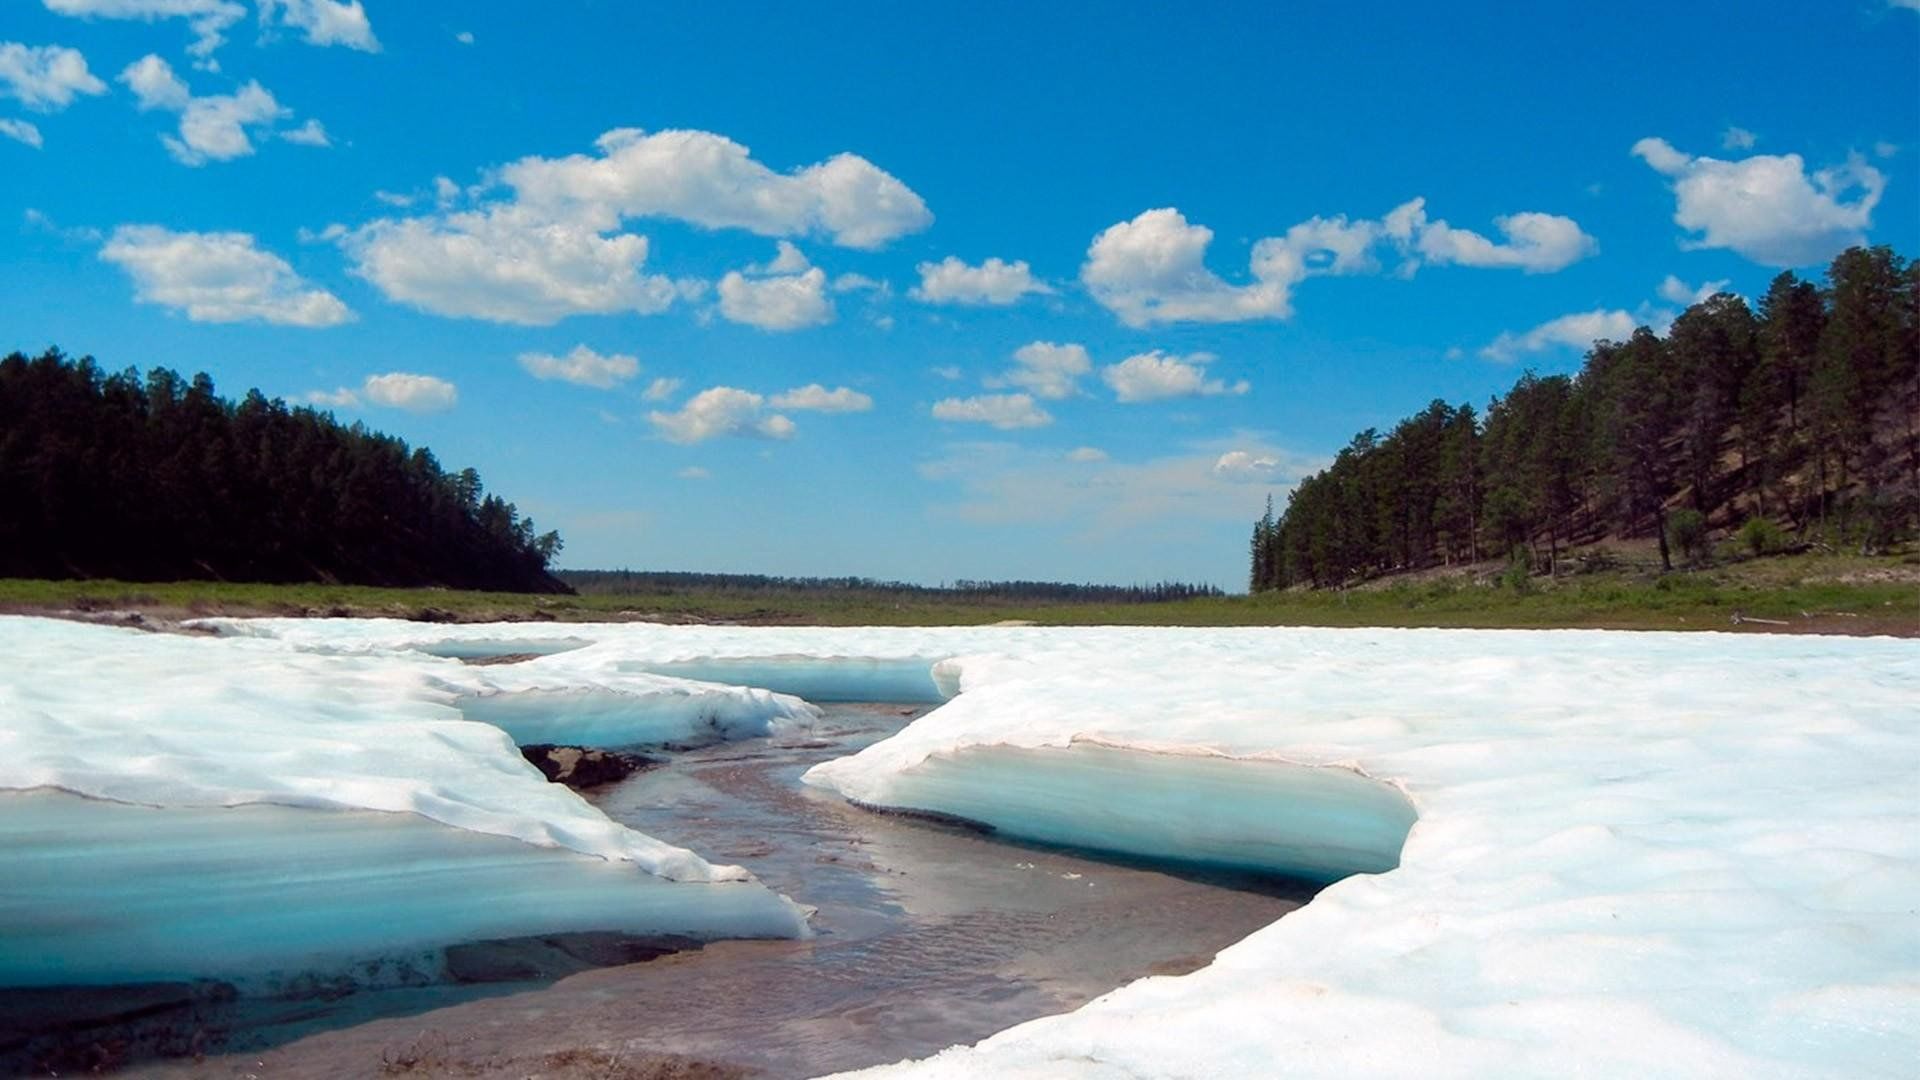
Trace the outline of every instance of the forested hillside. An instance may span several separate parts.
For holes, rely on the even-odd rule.
[[[1615,538],[1656,537],[1665,566],[1676,557],[1668,540],[1693,548],[1738,529],[1757,550],[1797,536],[1873,552],[1914,531],[1920,502],[1920,269],[1885,247],[1849,249],[1832,261],[1823,287],[1782,272],[1753,309],[1739,296],[1723,292],[1685,310],[1662,337],[1643,326],[1626,342],[1596,341],[1575,376],[1526,374],[1482,413],[1438,401],[1385,434],[1365,430],[1323,471],[1301,482],[1277,520],[1270,509],[1253,531],[1251,584],[1254,591],[1298,585],[1329,586],[1441,564],[1519,553],[1538,569],[1555,569],[1566,545]]]
[[[561,543],[556,533],[541,534],[505,500],[485,493],[475,471],[444,472],[430,452],[320,412],[250,392],[238,404],[221,399],[204,373],[188,381],[169,369],[104,374],[90,357],[73,361],[51,350],[35,359],[16,353],[0,361],[0,576],[148,581],[195,579],[271,582],[317,581],[543,592],[567,591],[545,568]]]

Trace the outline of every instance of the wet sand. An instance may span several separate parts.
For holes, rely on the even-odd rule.
[[[1215,952],[1306,901],[1306,888],[1240,879],[1205,880],[1089,859],[1079,853],[1014,846],[962,828],[869,812],[800,785],[798,776],[814,762],[849,753],[898,729],[917,709],[835,705],[813,736],[736,743],[674,754],[672,763],[599,790],[588,796],[616,819],[720,861],[744,864],[771,887],[817,908],[814,939],[802,942],[724,942],[642,963],[580,972],[554,982],[362,992],[332,1001],[249,1004],[222,1017],[225,1052],[195,1060],[149,1061],[132,1067],[135,1074],[238,1077],[441,1076],[808,1076],[928,1054],[1035,1017],[1067,1011],[1138,976],[1187,972],[1208,962]]]

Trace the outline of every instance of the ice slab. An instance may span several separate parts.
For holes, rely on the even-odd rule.
[[[645,914],[704,915],[706,923],[672,930],[698,937],[733,934],[754,911],[754,935],[806,933],[802,909],[758,885],[739,867],[709,864],[698,855],[613,822],[573,792],[543,780],[504,729],[466,715],[494,710],[559,741],[620,743],[766,733],[811,722],[815,710],[790,696],[614,670],[607,657],[542,668],[541,662],[482,669],[412,651],[313,652],[268,639],[205,639],[37,619],[0,620],[0,816],[7,818],[0,863],[6,870],[48,830],[71,839],[72,887],[61,902],[58,877],[47,878],[33,903],[51,916],[85,907],[92,887],[81,873],[126,862],[153,876],[156,903],[187,905],[167,890],[193,887],[194,877],[164,874],[168,857],[192,861],[212,833],[172,822],[219,822],[245,831],[228,849],[268,852],[274,838],[299,849],[302,820],[317,831],[348,819],[387,836],[418,833],[416,852],[476,835],[519,857],[529,875],[628,882],[634,895],[625,908],[609,907],[610,884],[555,892],[551,925],[575,924],[566,902],[592,918],[623,912],[618,925],[587,927],[651,932]],[[362,953],[391,941],[393,925],[433,933],[414,942],[421,947],[459,940],[460,918],[385,921],[316,888],[283,897],[328,931],[281,941],[286,963],[302,962],[324,946]],[[19,796],[32,791],[70,792],[98,816],[114,803],[178,816],[144,816],[151,850],[80,845],[87,830],[65,828],[61,803]],[[388,862],[371,839],[361,854],[368,889],[386,888],[383,904],[404,913],[419,909],[418,892],[437,888],[435,860]],[[18,956],[0,982],[67,964],[92,976],[108,974],[83,960],[95,948],[93,922],[55,920],[70,933],[41,940],[42,968]],[[227,951],[217,920],[185,920],[179,950],[214,962]],[[524,911],[504,873],[491,879],[501,916]],[[674,883],[729,886],[725,903],[700,898],[713,890],[639,892]],[[195,818],[186,811],[278,807],[278,811]],[[138,954],[123,952],[124,979],[137,978]],[[216,884],[240,872],[230,867],[203,879]],[[149,887],[129,869],[128,888]]]
[[[869,803],[929,810],[989,825],[1007,837],[1207,868],[1263,873],[1326,882],[1356,874],[1392,870],[1416,814],[1399,790],[1343,768],[1305,766],[1283,761],[1186,753],[1152,753],[1078,740],[1066,748],[974,747],[951,754],[935,754],[862,793]]]
[[[416,953],[444,944],[577,930],[677,933],[699,938],[792,936],[791,908],[766,890],[746,882],[677,883],[646,873],[628,861],[598,859],[443,825],[414,814],[302,809],[268,805],[157,808],[110,802],[44,790],[0,792],[0,852],[4,852],[5,882],[0,887],[0,985],[20,987],[216,977],[262,992],[283,989],[307,976],[332,980],[349,971],[354,982],[412,981],[437,975],[437,958]]]

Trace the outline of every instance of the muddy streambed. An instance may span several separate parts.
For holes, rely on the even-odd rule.
[[[814,940],[798,942],[723,942],[641,963],[582,971],[554,980],[538,955],[524,962],[530,982],[375,991],[289,1003],[232,1003],[174,1019],[193,1058],[112,1061],[142,1074],[264,1077],[420,1076],[808,1076],[928,1054],[1038,1016],[1067,1011],[1136,977],[1187,972],[1208,962],[1215,952],[1306,901],[1307,889],[1246,879],[1178,876],[1065,851],[1017,846],[960,827],[865,811],[798,781],[809,765],[848,754],[895,732],[923,708],[862,704],[829,706],[816,730],[806,735],[739,742],[672,754],[670,763],[588,794],[610,817],[718,861],[745,865],[770,887],[816,908]]]

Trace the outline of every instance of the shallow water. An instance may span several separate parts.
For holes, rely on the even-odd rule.
[[[1013,846],[962,828],[866,811],[798,783],[806,767],[883,739],[924,709],[866,704],[832,706],[812,735],[733,743],[676,754],[671,763],[591,795],[610,816],[717,861],[744,864],[771,887],[817,908],[813,941],[725,942],[641,964],[587,971],[550,984],[371,992],[278,1014],[256,1008],[254,1025],[231,1032],[228,1053],[196,1062],[149,1063],[141,1072],[222,1076],[461,1075],[656,1075],[664,1060],[683,1059],[777,1076],[805,1076],[928,1054],[1038,1016],[1065,1011],[1138,976],[1192,970],[1221,949],[1305,901],[1305,889],[1246,880],[1204,880],[1089,859],[1074,852]]]

